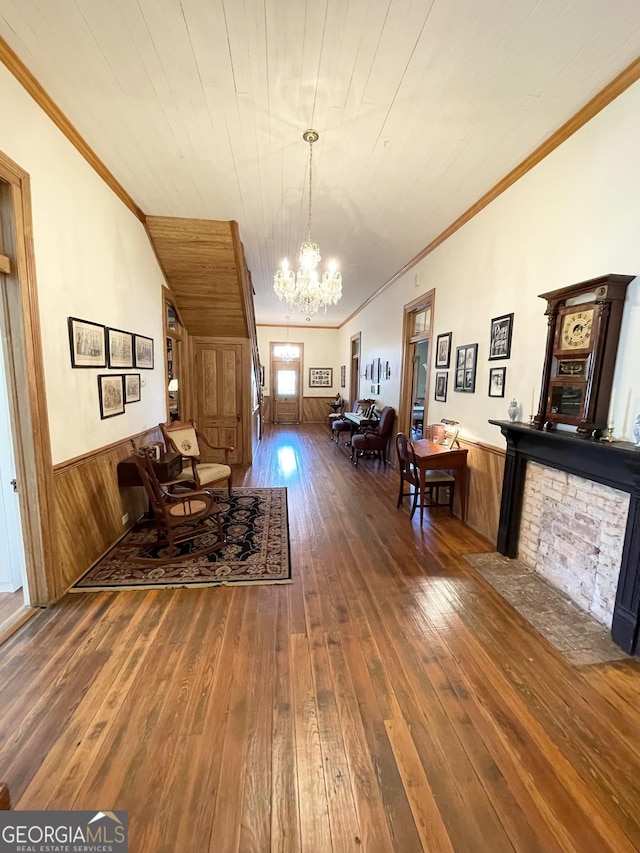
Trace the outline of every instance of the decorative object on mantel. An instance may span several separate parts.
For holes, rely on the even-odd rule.
[[[519,411],[519,405],[515,398],[512,398],[509,405],[507,410],[510,421],[515,422]]]
[[[559,424],[576,426],[578,438],[600,437],[607,426],[617,349],[627,286],[635,276],[609,274],[539,295],[547,301],[548,330],[538,411],[533,420],[536,429],[550,429]]]
[[[636,446],[640,447],[640,413],[636,419],[634,424],[633,431],[634,439]]]
[[[307,240],[301,244],[299,256],[299,267],[297,273],[290,269],[286,257],[274,277],[274,291],[279,298],[289,304],[292,309],[310,317],[323,307],[325,312],[328,306],[338,304],[342,294],[342,278],[335,261],[331,262],[328,269],[319,277],[317,266],[321,259],[319,245],[311,239],[312,204],[313,144],[320,137],[314,129],[308,129],[303,134],[304,141],[309,143],[309,179]]]

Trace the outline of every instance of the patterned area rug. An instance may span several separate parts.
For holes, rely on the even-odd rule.
[[[191,551],[201,551],[216,540],[215,533],[207,531],[189,542],[179,545],[182,559],[156,565],[140,562],[141,558],[164,558],[167,552],[155,545],[155,529],[132,530],[73,587],[72,592],[123,589],[217,586],[227,584],[270,584],[291,582],[286,488],[257,488],[234,487],[231,500],[225,490],[209,490],[222,510],[222,523],[226,544],[221,550],[190,559],[183,556]]]
[[[577,605],[566,595],[533,570],[517,559],[510,559],[495,553],[465,555],[465,560],[477,571],[552,645],[573,665],[587,665],[629,659],[628,655],[611,641],[609,630]]]

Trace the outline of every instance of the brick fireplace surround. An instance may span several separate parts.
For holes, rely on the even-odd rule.
[[[570,433],[558,431],[541,431],[525,424],[497,421],[489,421],[501,429],[507,444],[498,535],[497,550],[506,557],[514,558],[518,555],[524,490],[527,462],[534,462],[629,494],[629,506],[611,625],[611,635],[614,642],[628,654],[640,656],[638,640],[640,629],[640,451],[632,444],[624,442],[608,443],[591,439],[579,439]]]

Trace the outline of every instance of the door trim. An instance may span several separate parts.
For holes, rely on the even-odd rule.
[[[11,206],[14,232],[5,235],[5,251],[14,256],[14,270],[6,277],[7,287],[3,288],[0,319],[7,342],[6,370],[13,430],[14,448],[25,551],[26,572],[31,605],[49,605],[63,592],[55,589],[56,554],[54,485],[39,311],[34,253],[30,180],[27,173],[0,151],[0,177],[3,202]]]

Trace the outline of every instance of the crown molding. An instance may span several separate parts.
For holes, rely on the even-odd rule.
[[[477,201],[370,296],[342,323],[340,328],[348,323],[379,295],[410,270],[480,212],[581,128],[631,86],[640,79],[640,56],[628,66],[526,158]]]
[[[0,35],[0,60],[71,143],[110,188],[141,222],[145,223],[145,215],[132,198],[105,165],[55,103],[29,70]]]

